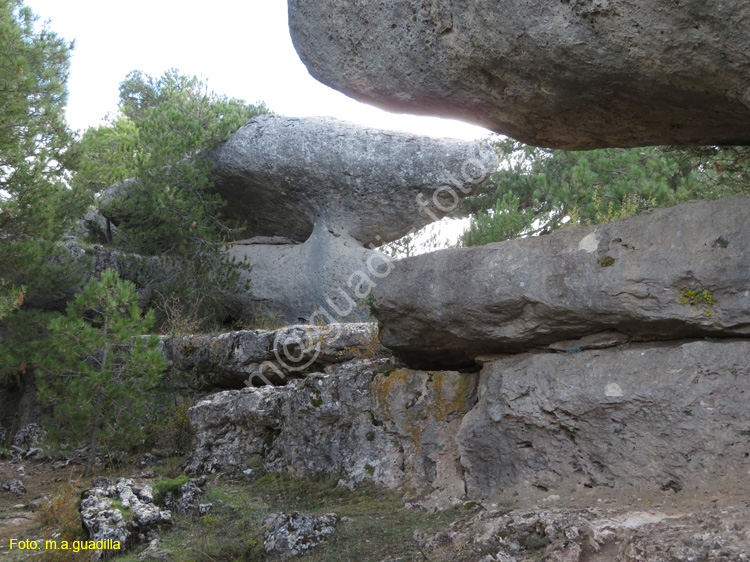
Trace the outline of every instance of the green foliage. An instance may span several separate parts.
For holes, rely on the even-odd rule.
[[[24,287],[17,288],[10,285],[1,279],[0,280],[0,321],[13,311],[22,305],[26,288]]]
[[[80,157],[76,174],[76,184],[85,186],[97,193],[116,183],[121,182],[136,175],[137,171],[136,163],[139,152],[140,145],[138,128],[132,120],[122,116],[111,119],[107,124],[87,129],[81,138],[80,149]]]
[[[0,4],[0,131],[0,264],[0,283],[13,286],[27,285],[28,297],[47,293],[48,289],[64,285],[63,268],[53,266],[54,258],[64,253],[54,244],[69,227],[88,201],[86,192],[69,188],[67,167],[75,164],[74,139],[65,122],[64,110],[67,98],[66,83],[71,45],[46,28],[38,26],[37,19],[29,8],[24,6],[22,0],[2,0]],[[0,288],[0,300],[9,295]]]
[[[462,204],[458,214],[472,215],[472,223],[460,240],[462,245],[475,245],[549,232],[567,224],[598,224],[637,214],[647,209],[674,205],[691,199],[720,197],[748,192],[750,184],[750,150],[746,147],[710,147],[690,148],[648,147],[628,149],[605,149],[586,151],[564,151],[528,146],[510,139],[496,138],[492,143],[500,155],[501,168]]]
[[[79,282],[75,261],[59,243],[60,238],[71,226],[90,200],[88,192],[69,186],[69,168],[75,166],[77,153],[73,135],[66,126],[64,112],[67,96],[67,78],[71,45],[45,27],[39,25],[36,16],[19,0],[1,0],[0,8],[0,379],[15,378],[19,381],[25,375],[35,349],[44,345],[40,342],[41,327],[48,321],[40,313],[26,310],[22,304],[51,298]]]
[[[52,430],[54,434],[76,441],[88,438],[89,454],[86,473],[90,472],[101,444],[110,443],[121,450],[133,445],[140,438],[138,429],[144,422],[147,400],[166,366],[156,337],[133,337],[148,330],[154,322],[153,311],[143,315],[137,304],[138,296],[132,283],[121,280],[113,270],[105,270],[100,280],[92,279],[77,298],[68,306],[67,315],[55,317],[49,324],[50,337],[47,350],[37,358],[41,368],[37,381],[40,399],[53,406],[56,425]]]
[[[223,250],[241,225],[231,223],[223,218],[225,203],[218,194],[211,191],[207,153],[252,117],[269,111],[262,103],[255,105],[216,95],[198,78],[179,75],[177,71],[171,70],[158,79],[133,71],[120,86],[120,111],[108,124],[88,131],[83,135],[81,163],[76,182],[98,191],[117,181],[132,177],[136,180],[122,186],[101,201],[105,213],[120,230],[128,250],[141,255],[160,257],[160,277],[151,281],[165,300],[176,296],[184,303],[200,303],[201,316],[219,318],[223,315],[223,295],[237,290],[244,264],[231,260]]]
[[[187,475],[181,475],[174,478],[162,478],[158,480],[153,484],[154,494],[154,501],[159,505],[164,505],[164,501],[167,494],[170,493],[174,496],[178,493],[181,486],[187,483],[188,479]]]
[[[531,213],[524,212],[520,205],[520,199],[511,192],[505,192],[497,201],[493,207],[487,211],[478,211],[474,216],[468,228],[460,237],[460,244],[468,246],[483,245],[489,243],[504,240],[512,239],[529,231],[534,217]]]
[[[10,240],[21,240],[31,235],[47,239],[53,238],[69,226],[64,219],[69,218],[68,208],[75,200],[75,194],[65,186],[66,164],[70,163],[73,138],[65,123],[64,110],[67,98],[66,83],[71,45],[46,28],[37,29],[36,18],[29,8],[23,6],[21,0],[3,0],[0,5],[0,126],[0,234],[5,244]]]
[[[169,451],[170,454],[183,453],[189,450],[193,439],[193,431],[189,423],[188,410],[196,403],[191,399],[184,399],[171,405],[161,405],[156,423],[151,432],[156,438],[156,444],[160,449]],[[170,389],[173,397],[176,393],[176,389]]]
[[[702,289],[691,289],[685,288],[681,293],[678,299],[681,304],[691,306],[696,311],[700,311],[702,310],[705,316],[713,316],[712,308],[717,303],[710,291]]]

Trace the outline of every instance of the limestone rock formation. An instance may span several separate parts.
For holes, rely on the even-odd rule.
[[[290,379],[299,378],[324,369],[328,366],[349,361],[358,356],[386,353],[377,340],[377,327],[371,323],[344,323],[321,326],[311,325],[294,325],[276,330],[246,330],[223,333],[216,336],[197,336],[189,335],[164,337],[161,346],[166,361],[170,368],[180,373],[190,373],[193,377],[193,384],[201,388],[239,388],[269,384],[283,384]]]
[[[750,197],[692,202],[589,228],[564,228],[546,236],[514,240],[472,248],[446,250],[396,261],[392,272],[374,289],[374,304],[380,324],[381,342],[414,366],[470,366],[481,354],[515,352],[591,335],[606,330],[615,330],[635,340],[663,340],[697,336],[750,336],[750,234]]]
[[[309,554],[312,549],[322,544],[335,532],[339,519],[337,515],[332,513],[320,515],[308,515],[296,512],[278,514],[269,528],[264,535],[264,550],[269,559],[288,560],[294,557]]]
[[[396,369],[386,361],[362,364],[350,371],[340,369],[329,375],[313,375],[281,387],[268,386],[214,394],[199,402],[189,410],[190,421],[196,433],[197,443],[187,463],[188,472],[210,472],[221,469],[243,470],[259,461],[271,472],[293,471],[305,475],[342,475],[341,485],[352,486],[367,479],[392,487],[443,498],[463,497],[465,493],[455,438],[462,417],[473,404],[476,376],[447,372],[426,373]]]
[[[0,478],[0,492],[5,492],[14,494],[18,496],[26,495],[27,490],[21,481],[17,479],[7,478]]]
[[[243,236],[230,251],[231,255],[250,262],[250,293],[236,296],[235,307],[246,311],[246,316],[278,316],[287,322],[297,322],[319,312],[329,321],[358,321],[368,318],[368,312],[355,304],[388,268],[386,258],[372,249],[445,216],[496,168],[497,156],[488,144],[416,136],[408,134],[370,129],[327,118],[291,118],[269,115],[255,118],[212,152],[214,189],[228,202],[227,215],[248,222]]]
[[[428,505],[451,505],[462,499],[487,500],[525,490],[613,489],[673,492],[721,487],[734,492],[747,489],[750,443],[746,396],[750,390],[750,340],[738,339],[714,342],[702,340],[678,342],[629,343],[610,348],[561,353],[550,350],[488,359],[481,373],[399,370],[386,360],[361,364],[350,370],[338,366],[330,375],[316,374],[281,387],[266,387],[222,392],[205,398],[190,409],[189,417],[198,441],[187,462],[188,472],[197,473],[227,469],[240,471],[261,463],[270,472],[290,471],[304,475],[341,475],[340,485],[353,486],[368,479],[416,497]]]
[[[194,516],[201,516],[206,514],[213,508],[213,504],[204,504],[200,502],[205,492],[205,487],[207,483],[207,478],[203,475],[201,478],[189,479],[186,483],[181,485],[176,497],[170,492],[166,493],[164,499],[164,504],[169,510],[181,515]]]
[[[477,405],[464,417],[457,438],[469,496],[488,497],[510,487],[560,488],[571,480],[584,486],[665,490],[706,488],[716,481],[732,479],[750,471],[750,427],[747,420],[747,394],[750,390],[750,340],[718,342],[700,341],[681,343],[631,344],[617,348],[570,353],[530,353],[510,356],[487,363],[481,372]]]
[[[283,236],[301,243],[308,239],[316,225],[337,235],[347,235],[367,247],[375,247],[437,220],[425,211],[420,212],[418,200],[424,200],[435,217],[445,216],[446,212],[439,209],[458,201],[468,194],[495,169],[497,160],[494,150],[484,143],[416,136],[412,134],[372,129],[328,118],[291,118],[266,114],[253,119],[212,152],[214,189],[229,203],[227,212],[231,217],[249,222],[245,237],[266,236]],[[447,190],[437,190],[445,186],[453,188],[454,196]]]
[[[251,268],[249,274],[244,276],[249,282],[249,291],[228,297],[232,308],[243,312],[241,317],[254,320],[265,318],[278,319],[284,323],[314,322],[361,322],[369,319],[368,308],[360,305],[361,296],[390,269],[391,259],[380,253],[366,248],[346,234],[336,234],[318,225],[311,236],[302,244],[259,244],[240,241],[228,250],[232,256],[247,262]]]
[[[80,509],[83,526],[92,541],[105,541],[109,539],[119,542],[121,549],[133,544],[151,541],[156,538],[157,530],[162,527],[169,527],[174,523],[170,511],[159,509],[154,503],[153,491],[149,485],[138,486],[132,479],[120,478],[113,484],[104,477],[94,482],[94,487],[83,492]],[[122,550],[110,549],[104,552],[104,556],[118,554]],[[122,510],[115,507],[113,502],[118,499]]]
[[[705,501],[693,508],[659,509],[649,505],[604,507],[600,504],[585,508],[561,507],[560,497],[551,496],[535,505],[509,510],[495,506],[479,513],[468,521],[453,525],[433,536],[420,538],[419,543],[427,549],[438,547],[457,556],[465,555],[467,551],[487,554],[479,562],[536,562],[540,560],[559,562],[693,562],[699,560],[718,562],[733,562],[745,560],[750,544],[750,537],[746,532],[747,507],[724,501]]]
[[[750,7],[745,1],[735,0],[719,4],[687,0],[664,7],[661,3],[610,0],[546,2],[497,2],[493,0],[396,0],[390,3],[326,0],[288,0],[290,29],[294,45],[311,74],[320,81],[356,99],[394,111],[454,117],[477,123],[530,144],[572,149],[663,144],[747,144],[750,140],[750,58]]]

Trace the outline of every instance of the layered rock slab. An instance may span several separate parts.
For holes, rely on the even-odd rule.
[[[270,384],[280,385],[290,380],[319,372],[330,366],[349,361],[358,356],[386,353],[377,341],[377,327],[371,323],[342,323],[322,326],[312,325],[294,325],[274,330],[241,330],[215,335],[179,335],[162,337],[161,345],[162,353],[170,369],[182,373],[189,373],[193,378],[193,385],[204,389],[217,388],[240,388]]]
[[[472,248],[446,250],[396,261],[391,273],[374,288],[374,305],[380,325],[381,342],[413,366],[471,366],[481,354],[517,352],[614,329],[633,340],[665,340],[696,336],[750,336],[750,222],[750,197],[738,198],[692,202],[597,226],[585,228],[566,227],[547,236],[519,239]]]
[[[722,342],[697,341],[682,343],[640,344],[576,353],[530,353],[502,358],[484,365],[479,382],[477,405],[463,418],[457,438],[468,494],[475,497],[501,496],[509,489],[527,487],[558,489],[571,482],[575,485],[673,491],[708,488],[717,482],[736,480],[740,487],[747,485],[747,473],[750,468],[750,431],[747,396],[750,391],[750,340]]]
[[[520,491],[561,493],[576,489],[610,488],[616,491],[667,493],[709,489],[738,494],[750,488],[750,429],[747,400],[750,389],[750,340],[703,341],[634,344],[572,353],[539,352],[518,354],[488,361],[480,374],[399,369],[385,361],[340,366],[329,375],[313,375],[285,386],[227,391],[209,396],[188,411],[198,441],[187,462],[189,473],[245,469],[259,465],[272,472],[290,471],[303,475],[337,475],[347,487],[371,480],[420,498],[433,505],[448,505],[464,499],[496,501]]]
[[[493,0],[398,0],[390,3],[325,0],[288,0],[290,31],[297,52],[314,78],[354,98],[393,111],[436,115],[468,120],[530,144],[570,149],[667,144],[748,144],[750,133],[750,6],[739,0],[717,4],[688,0],[665,7],[661,3],[606,0],[545,3],[523,1],[497,2]]]

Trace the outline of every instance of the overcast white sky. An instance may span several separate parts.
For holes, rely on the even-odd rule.
[[[471,139],[487,136],[487,130],[466,124],[442,119],[392,114],[357,102],[321,84],[310,76],[294,50],[288,31],[286,0],[131,0],[127,2],[115,2],[111,0],[26,0],[26,4],[43,20],[50,20],[50,29],[69,40],[75,40],[69,83],[68,120],[73,129],[85,129],[116,109],[119,84],[132,69],[158,76],[171,67],[185,74],[204,76],[214,91],[251,102],[262,100],[276,113],[291,116],[326,115],[378,128],[405,130],[420,134]]]

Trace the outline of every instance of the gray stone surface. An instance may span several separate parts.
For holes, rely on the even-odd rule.
[[[312,549],[323,544],[335,533],[339,518],[336,514],[332,513],[320,515],[310,515],[295,512],[279,514],[264,535],[264,551],[268,557],[281,560],[288,560],[294,557],[309,554]]]
[[[248,330],[229,332],[215,336],[176,336],[163,338],[162,349],[168,365],[174,370],[193,375],[195,383],[204,388],[243,388],[248,385],[279,384],[323,370],[327,366],[346,362],[356,357],[374,353],[386,353],[377,341],[377,327],[371,323],[351,323],[324,325],[295,325],[273,330]]]
[[[397,0],[390,2],[341,2],[337,0],[288,0],[290,29],[294,45],[311,74],[320,81],[356,99],[391,110],[453,117],[474,122],[531,144],[573,149],[662,144],[737,144],[750,142],[750,58],[750,6],[742,0],[708,3],[701,0],[686,0],[666,6],[657,1],[613,0],[577,0],[553,2],[474,0]]]
[[[467,522],[462,521],[430,537],[420,537],[419,542],[423,548],[465,557],[467,552],[487,554],[480,562],[607,562],[741,562],[749,559],[750,538],[747,531],[747,507],[738,502],[731,503],[705,500],[699,505],[685,505],[670,509],[659,509],[649,505],[622,505],[604,507],[600,505],[581,508],[550,506],[545,501],[533,506],[509,510],[493,508],[481,512]]]
[[[202,476],[199,478],[191,478],[185,484],[181,485],[178,493],[175,498],[171,491],[165,495],[164,502],[165,507],[181,515],[194,516],[201,516],[206,514],[213,508],[213,504],[202,504],[201,500],[205,492],[205,487],[207,483],[207,476]]]
[[[424,505],[450,506],[463,498],[486,501],[512,497],[514,493],[600,489],[616,492],[670,494],[721,487],[726,494],[748,489],[747,474],[750,469],[750,431],[747,396],[750,391],[750,340],[741,339],[716,342],[701,340],[678,342],[630,343],[607,349],[594,349],[575,353],[537,352],[488,359],[480,375],[441,371],[417,371],[395,368],[386,360],[333,368],[331,375],[316,374],[283,386],[220,392],[203,399],[189,410],[190,422],[196,433],[196,445],[186,462],[189,473],[247,469],[259,465],[272,472],[290,471],[303,475],[338,475],[342,486],[352,487],[369,479],[417,498]]]
[[[277,317],[285,323],[321,320],[328,322],[359,322],[369,320],[369,309],[359,303],[371,286],[379,281],[380,270],[387,271],[391,260],[379,252],[368,249],[346,234],[335,234],[323,227],[317,225],[312,235],[302,244],[281,245],[275,244],[236,244],[228,250],[231,255],[250,264],[251,270],[241,275],[250,283],[248,292],[230,296],[231,307],[242,312],[243,319],[254,320],[264,317]]]
[[[12,493],[18,496],[26,495],[27,490],[21,481],[17,479],[9,478],[0,478],[0,492]]]
[[[750,336],[750,198],[740,197],[711,201],[692,202],[589,228],[564,228],[546,236],[514,240],[472,248],[446,250],[396,261],[392,271],[374,290],[374,304],[380,325],[381,342],[416,367],[425,365],[441,368],[472,365],[481,354],[514,352],[614,329],[636,340],[671,339],[696,336]],[[685,291],[709,291],[716,303],[683,304]]]
[[[291,471],[305,475],[340,475],[342,484],[350,487],[367,480],[409,492],[429,495],[436,499],[462,497],[465,493],[455,440],[461,417],[473,405],[476,377],[452,372],[419,372],[396,369],[385,360],[360,363],[353,369],[335,369],[331,375],[313,375],[285,386],[227,391],[212,395],[199,402],[189,410],[190,422],[196,433],[196,445],[187,462],[187,470],[192,473],[209,472],[224,469],[243,470],[260,462],[271,472]]]
[[[295,118],[267,115],[254,118],[211,153],[214,164],[212,175],[216,191],[229,203],[227,213],[232,217],[248,222],[247,238],[258,236],[281,236],[303,242],[312,234],[314,225],[333,234],[350,236],[365,246],[374,247],[399,238],[411,230],[428,224],[447,214],[435,206],[433,197],[441,186],[452,186],[459,199],[465,197],[496,168],[497,157],[493,149],[485,143],[415,136],[411,134],[372,129],[328,118]],[[455,199],[444,189],[435,196],[440,206],[446,207]],[[417,197],[425,198],[432,216],[426,211],[420,212]]]
[[[490,497],[521,486],[557,489],[572,481],[585,486],[660,490],[701,489],[723,479],[745,480],[750,466],[750,431],[747,396],[750,391],[750,340],[718,342],[696,341],[687,343],[631,344],[624,347],[575,353],[529,353],[503,358],[485,365],[481,373],[477,405],[464,417],[457,438],[469,496]]]

